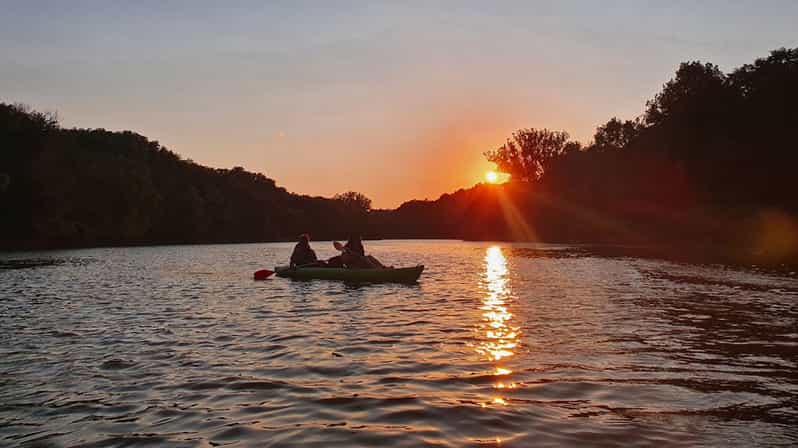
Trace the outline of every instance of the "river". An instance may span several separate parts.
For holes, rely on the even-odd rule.
[[[401,446],[795,446],[798,442],[798,283],[795,273],[771,274],[751,269],[606,255],[579,246],[437,241],[366,241],[367,251],[394,266],[423,264],[427,267],[417,284],[354,285],[331,281],[251,280],[254,270],[285,263],[293,246],[287,243],[109,248],[0,254],[0,347],[0,446]],[[320,256],[334,255],[330,243],[313,242]]]

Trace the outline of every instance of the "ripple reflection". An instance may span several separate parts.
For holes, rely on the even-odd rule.
[[[294,245],[285,243],[88,249],[24,255],[26,260],[57,256],[66,262],[33,268],[0,270],[0,447],[26,446],[235,447],[466,446],[729,446],[798,446],[798,285],[795,278],[778,277],[751,270],[586,253],[579,247],[501,243],[499,248],[480,242],[442,241],[369,241],[377,257],[402,265],[420,262],[430,267],[416,286],[379,284],[357,287],[336,282],[251,281],[251,271],[285,261]]]
[[[500,246],[491,246],[486,250],[484,284],[486,292],[480,307],[482,319],[479,325],[480,341],[476,348],[477,353],[493,364],[494,370],[493,375],[496,379],[493,388],[500,390],[517,388],[517,384],[507,380],[512,371],[507,365],[507,361],[514,356],[520,340],[520,331],[519,327],[512,325],[513,315],[508,308],[511,296],[508,284],[508,274],[507,261]],[[507,406],[508,398],[497,395],[491,398],[487,403],[483,403],[483,407],[496,406]]]

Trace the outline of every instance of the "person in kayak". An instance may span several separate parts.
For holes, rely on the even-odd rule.
[[[308,234],[303,234],[299,236],[299,240],[292,253],[290,260],[290,265],[293,269],[298,266],[323,266],[325,265],[324,261],[318,260],[316,253],[309,245],[310,238]]]
[[[371,255],[366,255],[361,236],[356,233],[350,234],[346,244],[342,245],[336,241],[333,242],[334,247],[342,252],[341,255],[333,257],[327,261],[327,266],[333,266],[360,269],[387,268],[381,262]]]

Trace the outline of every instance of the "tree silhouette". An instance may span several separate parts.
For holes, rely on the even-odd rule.
[[[372,201],[362,193],[351,191],[343,193],[337,194],[332,198],[350,209],[365,213],[370,212]]]
[[[158,143],[132,132],[60,128],[54,114],[40,113],[23,106],[0,103],[0,208],[5,213],[0,221],[0,248],[19,248],[132,244],[290,240],[302,232],[311,232],[316,239],[339,238],[350,230],[381,237],[491,239],[517,239],[519,226],[533,230],[520,233],[547,241],[656,243],[682,252],[710,245],[749,254],[754,241],[784,242],[784,247],[757,247],[760,254],[778,254],[798,262],[798,249],[786,243],[798,238],[775,238],[762,232],[784,233],[798,227],[798,197],[795,186],[798,151],[794,137],[798,124],[798,49],[782,48],[726,74],[712,63],[684,62],[656,96],[647,102],[641,117],[629,120],[614,118],[597,127],[593,142],[583,147],[565,132],[531,128],[518,130],[500,147],[484,155],[517,182],[494,186],[479,185],[444,195],[433,201],[412,200],[393,210],[371,210],[371,201],[360,193],[348,192],[327,198],[291,194],[264,175],[240,168],[213,169],[185,160]],[[776,215],[778,226],[765,226]]]
[[[662,91],[647,103],[647,107],[644,117],[644,122],[649,126],[661,124],[669,118],[688,119],[695,118],[710,108],[716,105],[726,91],[725,75],[714,64],[695,61],[682,63],[676,72],[675,77],[664,85]]]
[[[528,128],[516,131],[500,148],[485,153],[486,158],[497,165],[498,169],[511,175],[513,179],[524,181],[535,181],[541,178],[545,172],[547,164],[552,160],[560,156],[569,150],[579,150],[579,145],[574,142],[569,142],[569,136],[566,132],[543,129]]]
[[[625,148],[639,135],[643,128],[643,125],[640,120],[630,120],[622,121],[617,118],[612,118],[606,123],[598,127],[594,136],[594,149],[601,150],[616,150]]]
[[[24,248],[132,244],[261,241],[293,239],[298,232],[312,232],[317,238],[333,238],[364,225],[370,202],[365,196],[350,192],[340,200],[291,194],[264,175],[247,171],[241,167],[230,169],[213,169],[184,160],[158,143],[131,132],[111,132],[100,129],[64,129],[59,127],[54,115],[32,111],[27,107],[0,103],[0,208],[7,212],[0,221],[0,248]]]

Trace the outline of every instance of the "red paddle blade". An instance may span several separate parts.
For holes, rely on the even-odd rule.
[[[264,269],[262,270],[256,271],[254,274],[254,280],[263,280],[274,274],[274,271],[268,270],[269,269]]]

